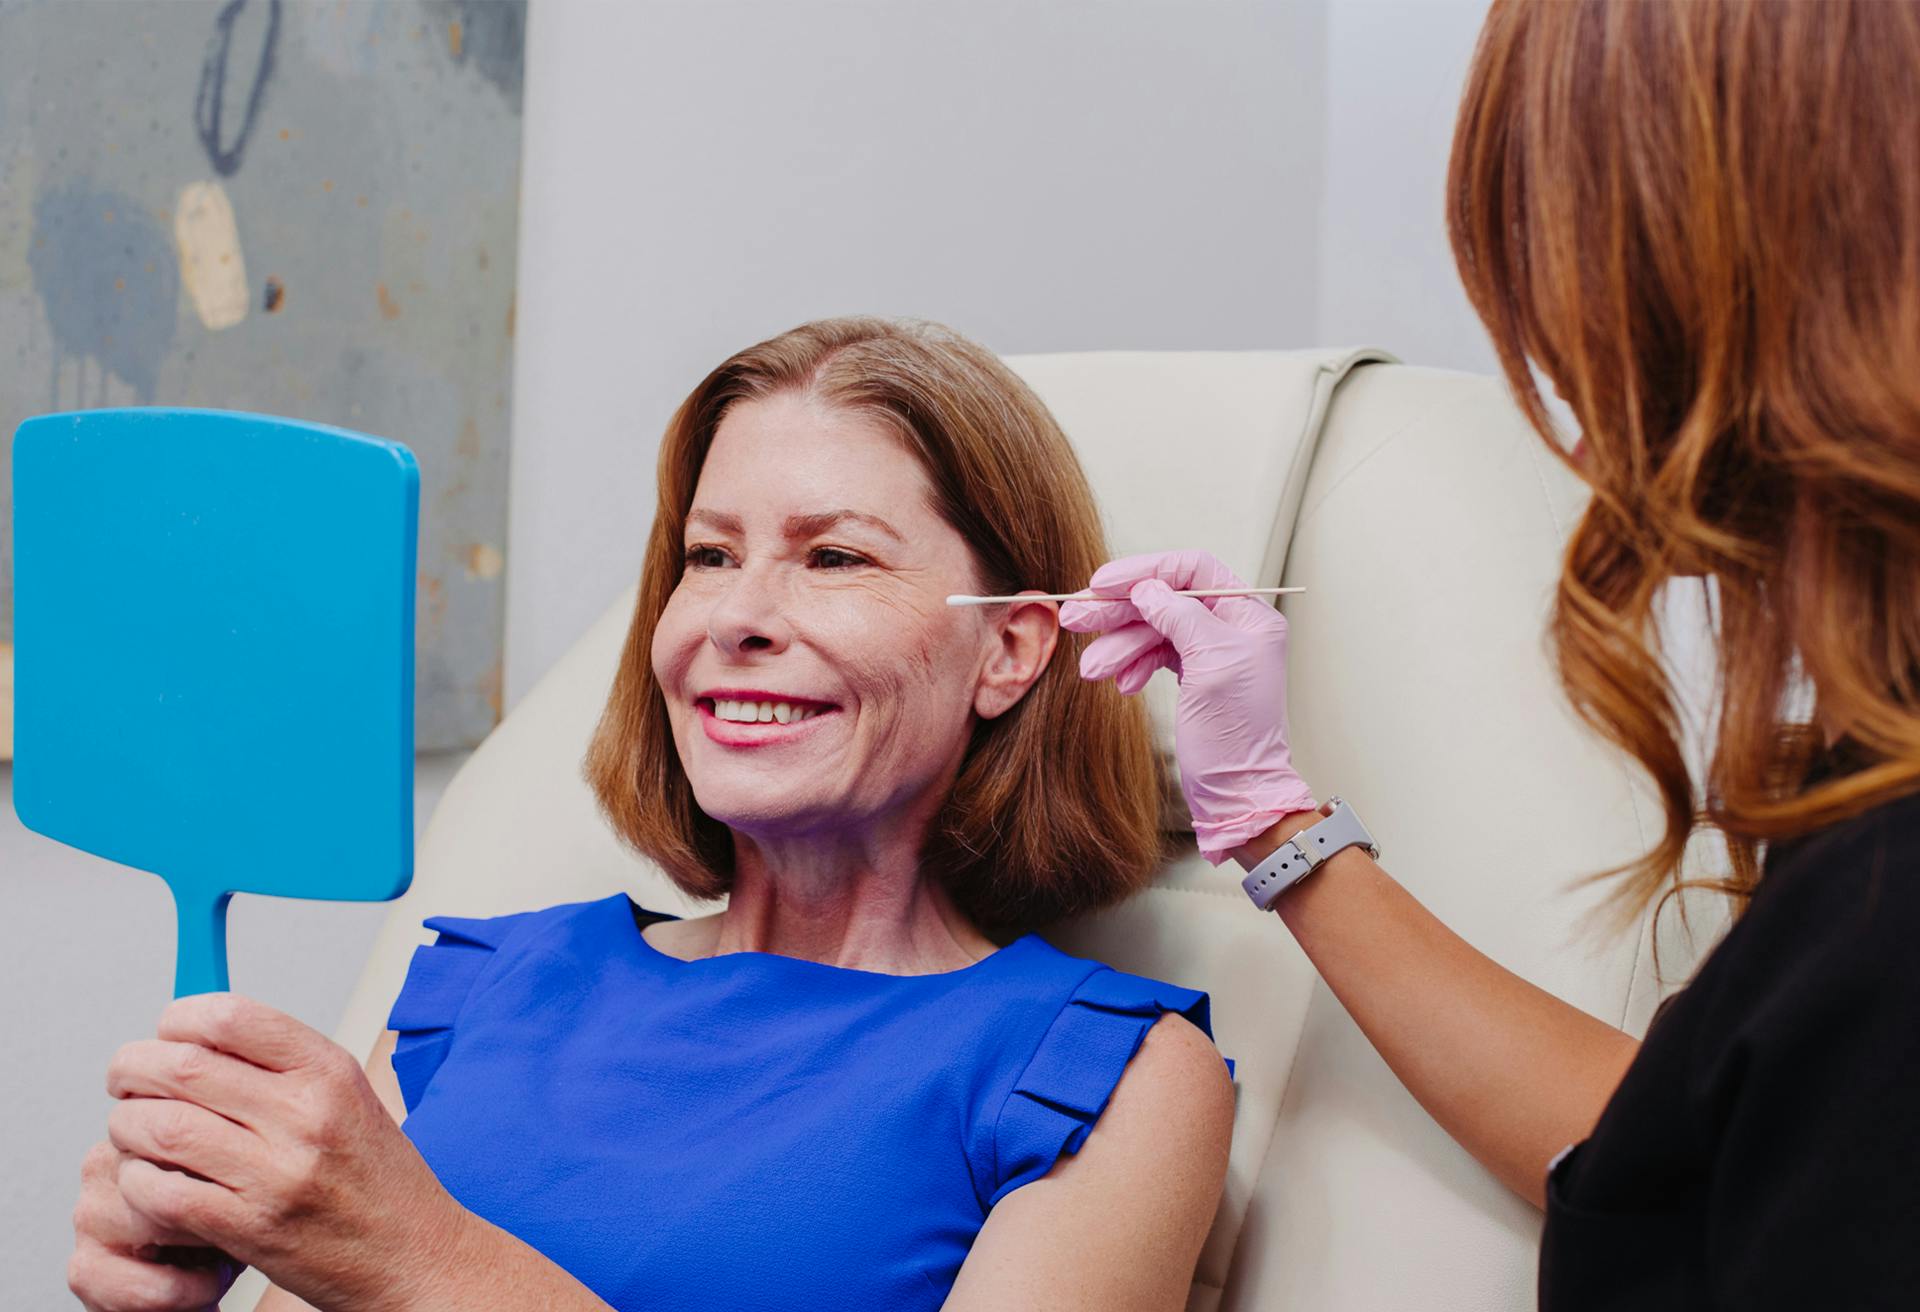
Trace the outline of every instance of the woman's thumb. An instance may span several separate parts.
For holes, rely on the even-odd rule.
[[[1199,599],[1179,595],[1162,579],[1147,579],[1135,584],[1128,598],[1145,621],[1166,638],[1183,657],[1194,651],[1202,642],[1209,628],[1219,621]]]

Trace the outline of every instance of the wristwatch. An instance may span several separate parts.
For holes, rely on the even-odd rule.
[[[1330,815],[1294,835],[1245,876],[1242,885],[1251,900],[1263,911],[1271,908],[1280,896],[1338,851],[1350,846],[1361,846],[1376,860],[1380,852],[1372,836],[1349,804],[1336,795],[1329,799]]]

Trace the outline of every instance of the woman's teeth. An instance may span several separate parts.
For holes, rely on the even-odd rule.
[[[829,708],[810,706],[804,707],[784,702],[725,700],[716,699],[714,713],[716,718],[739,722],[765,722],[772,721],[784,724],[810,718]]]

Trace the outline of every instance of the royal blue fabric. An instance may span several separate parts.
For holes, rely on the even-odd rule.
[[[648,944],[638,922],[660,919],[621,895],[492,919],[428,918],[438,942],[418,948],[388,1023],[400,1036],[393,1063],[409,1114],[403,1128],[456,1200],[555,1260],[616,1309],[938,1309],[990,1207],[1082,1145],[1152,1023],[1173,1010],[1211,1034],[1207,995],[1070,956],[1029,934],[960,971],[901,977],[749,951],[683,962]]]

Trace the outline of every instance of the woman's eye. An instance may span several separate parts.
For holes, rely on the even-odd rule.
[[[865,563],[864,559],[852,553],[831,547],[820,547],[812,553],[815,559],[831,558],[851,564],[837,564],[828,563],[825,567],[831,569],[842,569]]]
[[[684,563],[688,566],[701,566],[710,563],[708,557],[712,554],[721,554],[721,549],[712,546],[698,545],[687,549],[684,558]]]

